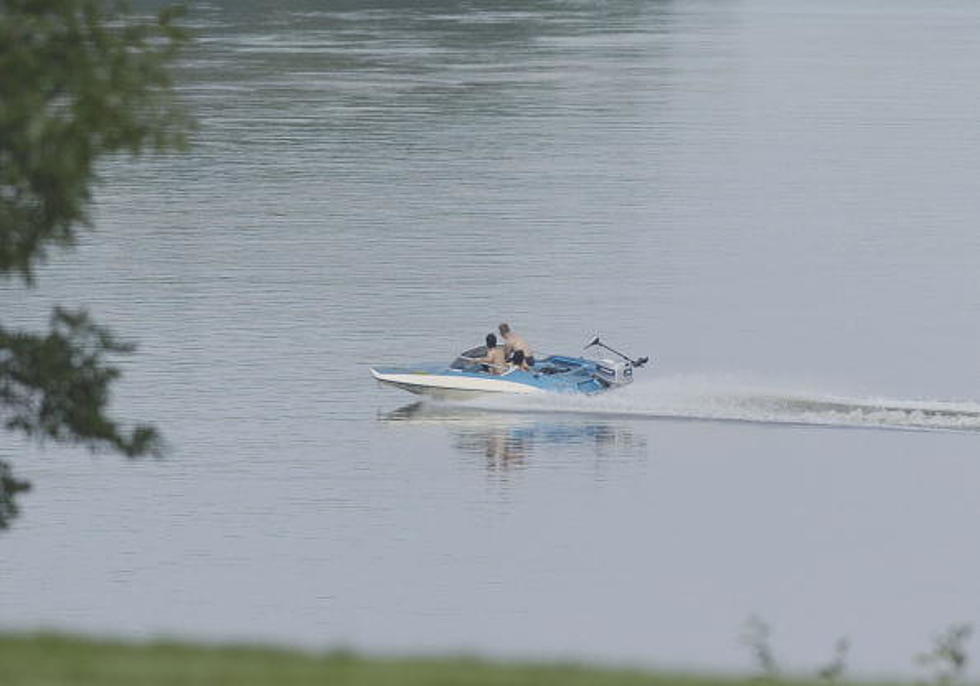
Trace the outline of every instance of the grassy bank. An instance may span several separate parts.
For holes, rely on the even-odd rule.
[[[249,646],[205,647],[169,642],[123,644],[52,635],[26,636],[0,634],[0,686],[157,686],[307,686],[528,686],[532,685],[579,686],[705,686],[715,684],[752,686],[784,684],[802,685],[828,682],[785,681],[675,675],[561,665],[499,664],[461,658],[435,659],[370,659],[344,653],[312,654]]]

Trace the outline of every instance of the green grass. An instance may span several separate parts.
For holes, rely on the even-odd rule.
[[[30,636],[0,634],[0,686],[259,686],[522,686],[529,685],[580,686],[706,686],[713,684],[736,686],[791,684],[795,686],[828,682],[782,681],[652,673],[559,664],[500,664],[465,658],[373,659],[342,652],[314,654],[252,646],[206,647],[174,642],[120,643],[46,634]]]

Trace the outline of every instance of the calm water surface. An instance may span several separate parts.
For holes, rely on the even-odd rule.
[[[14,529],[0,539],[0,627],[275,641],[306,646],[347,645],[369,651],[456,651],[710,668],[751,668],[739,631],[753,612],[773,624],[776,656],[793,670],[808,670],[828,660],[836,637],[851,637],[856,671],[913,674],[912,657],[951,621],[980,621],[980,554],[977,543],[980,430],[980,10],[974,2],[747,2],[293,3],[287,10],[256,2],[202,4],[190,17],[199,35],[180,82],[201,125],[191,154],[108,165],[98,197],[98,232],[52,262],[29,295],[7,283],[0,292],[4,323],[42,321],[51,302],[82,303],[141,346],[117,392],[121,415],[156,420],[174,447],[167,461],[137,463],[60,448],[39,451],[6,435],[0,453],[36,484]],[[509,321],[540,350],[572,353],[592,329],[657,364],[616,397],[532,405],[498,401],[475,408],[411,405],[409,395],[375,387],[366,370],[373,363],[448,359],[502,321]]]

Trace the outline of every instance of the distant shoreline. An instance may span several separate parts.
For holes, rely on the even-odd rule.
[[[0,683],[4,686],[131,686],[147,684],[174,686],[200,686],[217,684],[253,686],[420,686],[424,685],[499,686],[551,685],[558,686],[707,686],[712,683],[733,686],[769,686],[832,683],[842,686],[869,682],[832,682],[801,678],[775,679],[755,677],[688,674],[592,667],[583,664],[492,661],[460,656],[407,658],[373,658],[339,650],[320,654],[248,644],[213,646],[166,640],[139,642],[110,641],[63,634],[28,634],[0,633]]]

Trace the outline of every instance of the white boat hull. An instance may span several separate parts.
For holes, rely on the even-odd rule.
[[[380,382],[417,394],[442,399],[456,399],[473,397],[478,395],[499,393],[520,394],[541,394],[547,391],[526,384],[507,380],[505,374],[500,377],[474,378],[473,376],[417,372],[407,373],[383,373],[371,368],[371,374]]]

